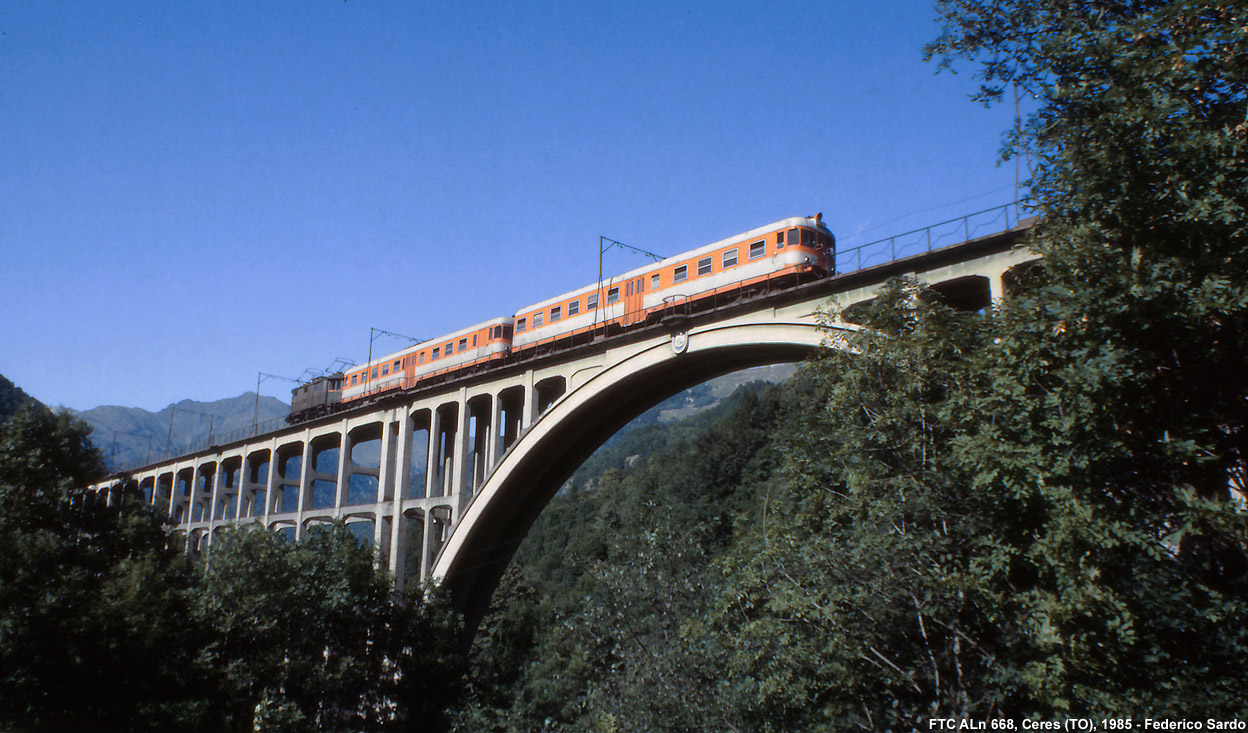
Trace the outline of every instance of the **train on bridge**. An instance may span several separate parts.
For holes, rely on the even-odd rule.
[[[606,336],[768,292],[811,276],[822,277],[832,273],[835,261],[835,239],[820,216],[789,218],[707,245],[525,307],[511,315],[495,318],[369,361],[344,372],[320,377],[293,390],[290,423],[300,422],[383,394],[439,383],[459,374],[525,358],[600,336]]]

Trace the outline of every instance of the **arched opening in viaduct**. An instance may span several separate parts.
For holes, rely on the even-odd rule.
[[[455,527],[433,568],[432,578],[450,590],[455,606],[464,614],[468,635],[472,634],[484,615],[501,575],[534,521],[573,472],[601,445],[618,430],[651,407],[685,389],[724,374],[754,366],[799,361],[810,355],[833,331],[804,320],[800,321],[717,325],[690,331],[683,346],[677,333],[605,369],[556,400],[501,459]],[[853,326],[838,323],[835,329],[852,330]]]

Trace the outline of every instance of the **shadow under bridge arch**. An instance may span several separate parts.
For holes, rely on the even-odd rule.
[[[608,366],[558,399],[511,447],[472,499],[434,563],[432,581],[449,589],[456,608],[464,614],[467,634],[471,637],[505,568],[534,521],[562,485],[597,448],[632,419],[672,395],[714,377],[750,367],[803,360],[827,339],[835,341],[835,332],[857,330],[852,324],[822,325],[804,320],[720,324],[691,328],[681,352],[677,334],[653,339],[633,354]]]

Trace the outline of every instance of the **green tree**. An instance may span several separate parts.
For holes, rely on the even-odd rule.
[[[600,462],[583,489],[556,497],[531,531],[494,598],[491,612],[475,638],[471,658],[471,696],[457,715],[458,730],[724,730],[727,705],[718,682],[723,645],[703,623],[718,584],[707,568],[732,544],[739,518],[757,504],[763,485],[778,460],[773,444],[783,420],[801,404],[800,389],[767,389],[752,384],[712,410],[678,423],[647,425],[623,436],[607,454],[618,458]]]
[[[131,490],[114,493],[111,505],[83,489],[98,473],[101,460],[88,441],[86,426],[37,406],[27,406],[0,428],[0,583],[0,700],[0,727],[19,730],[100,729],[134,730],[195,729],[211,724],[200,696],[207,676],[192,656],[200,634],[188,620],[188,594],[192,576],[179,551],[169,547],[164,525],[144,508]]]
[[[226,680],[219,704],[226,708],[230,727],[237,730],[380,730],[412,722],[432,731],[438,728],[442,708],[452,701],[457,688],[453,649],[458,630],[444,604],[394,598],[390,576],[374,567],[374,552],[360,544],[341,522],[312,530],[297,544],[259,527],[245,527],[220,534],[202,568],[196,616],[215,633],[203,652],[214,668],[222,670]]]
[[[946,33],[928,51],[948,66],[961,59],[982,61],[983,102],[998,100],[1011,83],[1034,98],[1037,110],[1007,143],[1033,162],[1032,203],[1045,217],[1030,245],[1045,257],[1028,290],[1003,309],[997,338],[982,354],[986,390],[963,397],[962,459],[981,485],[1024,500],[1037,525],[1017,547],[1018,564],[1031,581],[1021,588],[1022,622],[1036,656],[1024,676],[1036,709],[1213,713],[1242,712],[1243,650],[1248,649],[1244,512],[1248,374],[1243,368],[1248,320],[1248,237],[1244,214],[1248,199],[1248,91],[1248,14],[1240,4],[1199,0],[1065,2],[939,2]]]
[[[820,385],[812,409],[791,425],[783,471],[766,496],[760,519],[718,567],[727,579],[710,625],[730,652],[724,681],[742,729],[781,730],[866,727],[905,728],[931,717],[987,717],[1011,709],[1017,661],[1007,652],[1017,645],[1010,618],[1008,545],[1001,531],[1001,516],[1018,516],[1020,507],[1006,497],[978,490],[958,460],[956,444],[959,421],[951,398],[976,384],[976,355],[990,334],[988,317],[952,311],[915,283],[897,281],[883,291],[861,317],[870,330],[851,340],[851,350],[827,352],[813,368]]]

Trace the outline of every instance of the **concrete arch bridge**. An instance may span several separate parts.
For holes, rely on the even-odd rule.
[[[822,324],[820,313],[868,301],[890,277],[909,274],[934,286],[956,305],[978,310],[1005,296],[1015,270],[1036,258],[1016,245],[1029,223],[1006,231],[851,272],[797,284],[690,313],[678,312],[660,323],[577,344],[433,386],[384,395],[362,405],[296,425],[218,445],[130,472],[146,499],[168,511],[192,553],[206,552],[216,534],[229,525],[254,522],[297,539],[320,523],[343,519],[358,536],[371,540],[399,585],[427,580],[447,585],[472,629],[485,610],[498,578],[536,517],[583,460],[626,423],[660,401],[705,380],[747,367],[801,360],[850,324]],[[113,476],[91,488],[105,493],[119,491],[121,476]]]

